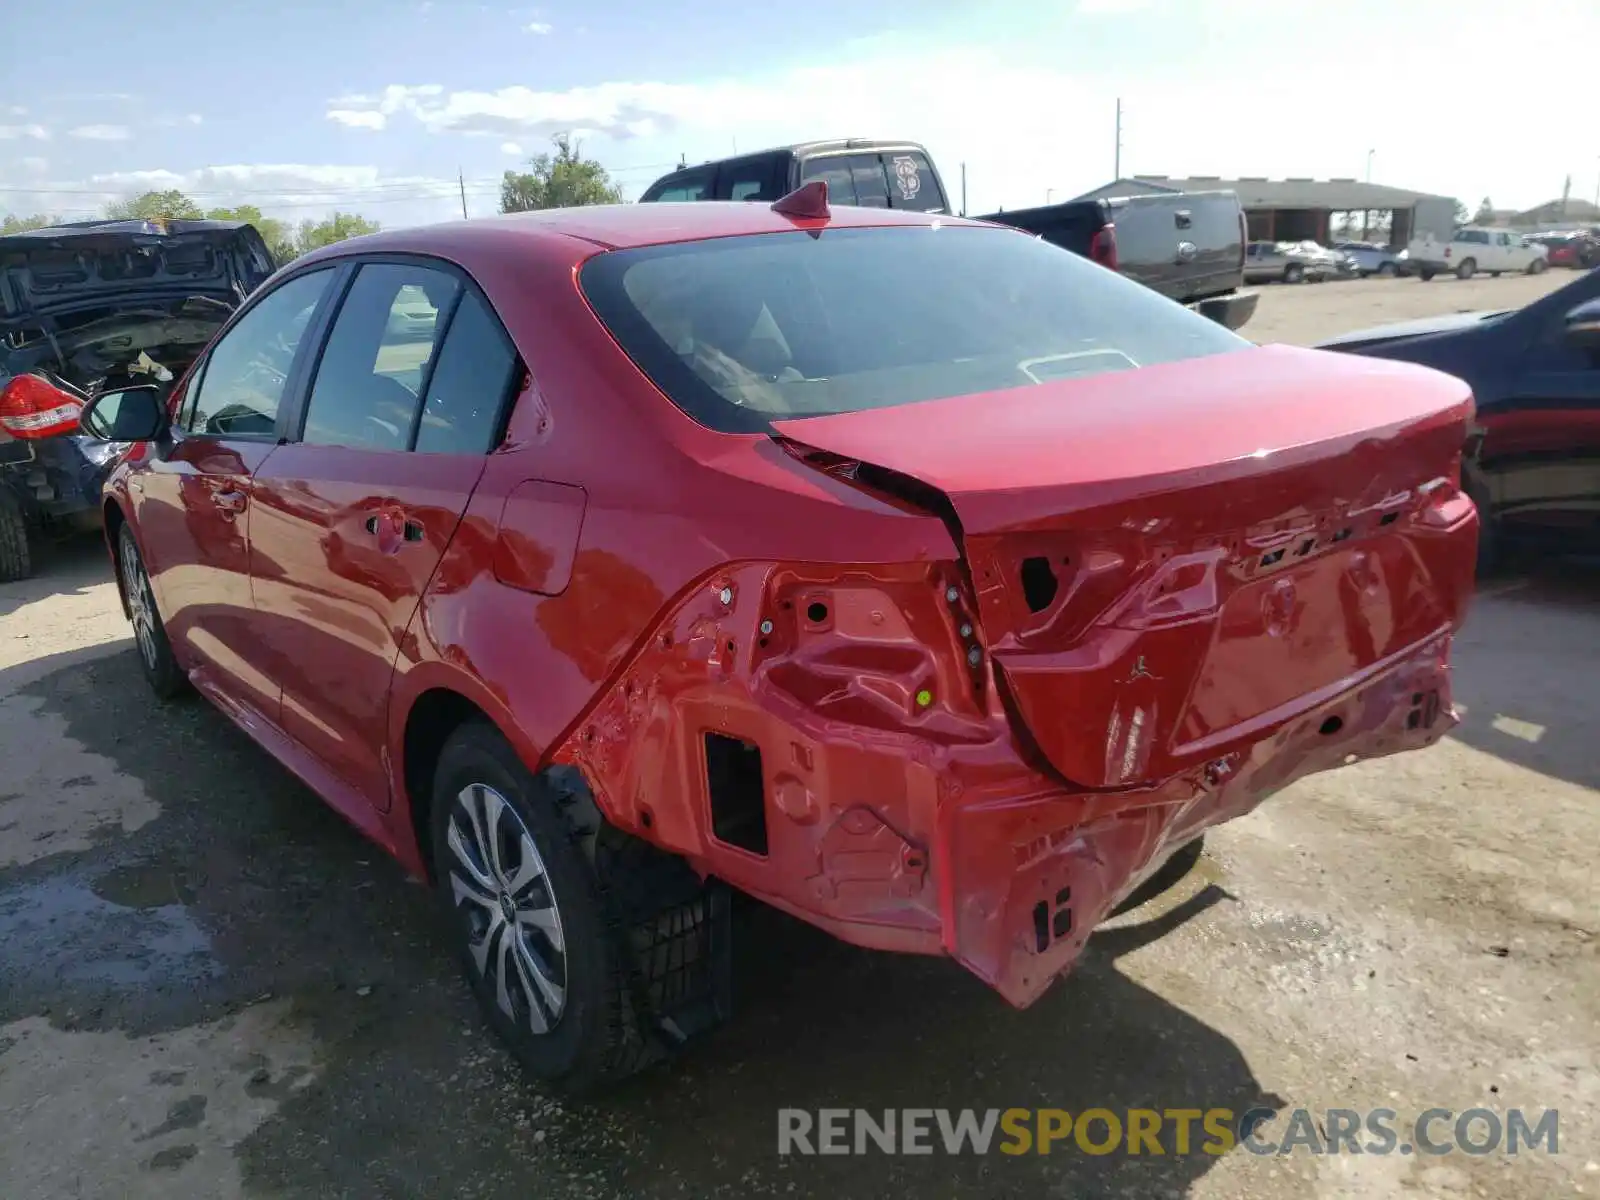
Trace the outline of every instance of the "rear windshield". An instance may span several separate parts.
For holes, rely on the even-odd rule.
[[[727,432],[763,430],[773,421],[909,404],[930,399],[1022,387],[1249,348],[1252,343],[1144,287],[1062,249],[1017,231],[963,226],[915,226],[764,234],[614,251],[592,257],[581,271],[581,284],[594,309],[624,350],[675,404],[703,425]]]

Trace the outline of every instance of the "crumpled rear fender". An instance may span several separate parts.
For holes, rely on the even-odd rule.
[[[1075,961],[1096,924],[1172,851],[1207,827],[1242,814],[1302,775],[1346,762],[1429,744],[1453,724],[1448,694],[1448,628],[1353,678],[1314,709],[1224,748],[1204,766],[1140,789],[1086,791],[1070,786],[1017,737],[981,647],[974,666],[966,586],[956,564],[850,567],[766,563],[734,566],[708,576],[681,598],[550,757],[582,770],[608,820],[767,902],[863,947],[952,955],[1018,1006],[1032,1002]]]

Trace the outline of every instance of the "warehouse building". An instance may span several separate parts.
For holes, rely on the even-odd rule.
[[[1392,244],[1403,245],[1413,237],[1429,234],[1447,241],[1456,225],[1456,199],[1347,179],[1316,180],[1307,178],[1270,179],[1253,177],[1231,179],[1209,176],[1172,177],[1151,174],[1119,179],[1083,195],[1080,199],[1106,199],[1140,194],[1230,190],[1236,192],[1247,215],[1251,241],[1315,241],[1326,244],[1337,238],[1381,237]]]

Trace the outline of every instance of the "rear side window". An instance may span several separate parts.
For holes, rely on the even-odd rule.
[[[854,206],[858,203],[853,173],[850,160],[842,155],[808,159],[802,164],[801,183],[807,183],[820,179],[827,184],[830,202]]]
[[[465,292],[450,324],[430,380],[415,443],[416,452],[486,454],[498,440],[502,410],[517,376],[518,357],[510,338],[487,303],[471,290]]]
[[[342,304],[325,347],[308,402],[301,441],[307,444],[402,450],[408,446],[440,334],[462,288],[453,274],[414,264],[368,263],[361,267]]]
[[[654,184],[641,200],[645,202],[683,202],[709,199],[715,177],[715,170],[712,166],[677,174]]]
[[[705,425],[725,431],[765,429],[770,421],[914,403],[933,398],[1017,388],[1248,348],[1252,343],[1142,286],[1034,237],[999,228],[917,226],[768,234],[614,251],[591,258],[579,275],[584,293],[622,347],[676,405]]]
[[[925,155],[919,152],[887,153],[883,155],[888,172],[890,203],[894,208],[926,212],[945,211],[946,201]]]
[[[859,206],[885,208],[889,203],[889,191],[882,160],[877,154],[854,156],[849,159],[851,175],[857,198]]]
[[[781,184],[777,177],[781,163],[777,157],[770,156],[763,158],[723,163],[718,172],[716,194],[718,198],[737,201],[776,200],[781,194]]]

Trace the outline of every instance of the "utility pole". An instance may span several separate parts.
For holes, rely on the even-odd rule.
[[[1366,173],[1366,182],[1370,184],[1372,177],[1372,164],[1375,153],[1375,149],[1369,149],[1367,156]]]
[[[1114,179],[1121,179],[1122,127],[1122,106],[1120,96],[1116,101],[1115,134]]]
[[[961,210],[960,215],[964,218],[967,214],[967,188],[966,165],[964,161],[960,164],[961,190]]]
[[[468,214],[466,198],[464,186],[464,174],[459,166],[458,169],[458,182],[460,190],[460,194],[463,220],[468,219]]]

